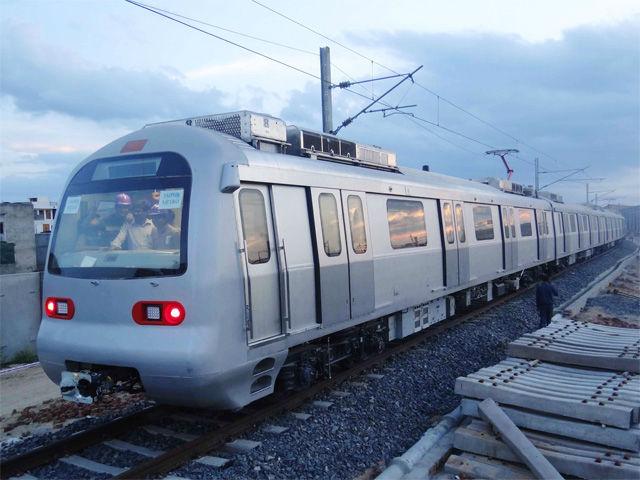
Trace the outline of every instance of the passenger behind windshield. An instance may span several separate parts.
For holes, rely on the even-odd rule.
[[[145,250],[153,248],[153,237],[157,229],[149,218],[150,208],[150,202],[146,200],[140,200],[135,203],[132,211],[133,221],[130,221],[126,215],[117,235],[111,242],[111,248],[115,250],[123,249],[132,250]]]
[[[77,244],[77,248],[83,249],[107,246],[111,237],[108,233],[104,223],[95,209],[93,209],[80,223],[79,227],[80,233]]]
[[[171,250],[179,248],[181,230],[173,225],[175,217],[173,210],[164,209],[160,209],[158,204],[154,204],[151,210],[150,216],[154,225],[156,228],[152,235],[152,245],[154,249],[163,250]]]

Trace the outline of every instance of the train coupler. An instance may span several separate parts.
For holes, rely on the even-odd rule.
[[[91,404],[98,400],[104,395],[110,393],[115,390],[115,385],[111,377],[100,372],[84,371],[75,372],[63,371],[61,375],[60,388],[63,399],[77,403],[87,404]]]

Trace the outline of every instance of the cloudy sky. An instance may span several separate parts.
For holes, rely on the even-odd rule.
[[[505,175],[500,160],[483,154],[490,148],[517,148],[522,152],[512,160],[515,182],[533,183],[533,160],[538,156],[544,172],[590,167],[579,176],[593,178],[590,188],[616,202],[640,204],[640,5],[636,0],[437,1],[325,0],[320,10],[315,2],[296,0],[259,0],[265,5],[305,24],[307,30],[252,1],[146,0],[146,4],[182,15],[182,21],[265,54],[314,75],[319,75],[318,47],[330,46],[333,82],[389,75],[389,69],[405,73],[423,65],[414,84],[406,82],[384,100],[392,105],[415,104],[414,117],[367,114],[342,131],[340,136],[396,150],[400,164],[418,167],[428,163],[433,171],[469,178]],[[0,200],[21,202],[34,195],[59,199],[64,181],[75,164],[101,146],[149,122],[241,109],[259,110],[308,128],[321,130],[319,80],[119,0],[0,0]],[[334,93],[334,121],[335,125],[367,105],[365,98],[338,89]],[[548,188],[573,201],[585,201],[585,182],[560,182]],[[352,87],[363,95],[379,94],[391,86],[395,79]],[[556,180],[565,172],[541,174],[541,186]]]

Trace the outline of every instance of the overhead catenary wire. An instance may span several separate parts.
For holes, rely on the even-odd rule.
[[[169,11],[158,11],[155,7],[140,3],[134,0],[123,0],[126,2],[177,23],[232,45],[276,63],[315,79],[321,81],[320,77],[288,63],[270,56],[251,48],[245,46],[237,42],[235,42],[193,25],[185,21],[172,17],[172,13],[165,13]],[[455,135],[483,146],[494,147],[474,138],[455,130],[433,122],[421,117],[413,116],[416,120],[430,124]],[[349,88],[343,89],[365,99],[370,100],[368,95],[355,91]],[[395,107],[385,102],[377,101],[376,103],[393,108]],[[449,143],[465,150],[469,151],[450,141],[446,140]],[[439,138],[444,139],[441,135],[435,135]],[[182,18],[187,19],[184,15]]]
[[[179,18],[191,21],[198,24],[203,25],[240,36],[272,45],[288,49],[309,55],[318,56],[319,53],[279,42],[274,41],[256,36],[248,34],[217,25],[201,20],[155,6],[139,2],[128,2],[130,3],[134,3],[142,7],[167,14]]]
[[[150,7],[139,3],[133,0],[123,0],[126,2],[148,11],[195,30],[242,49],[249,52],[257,55],[308,76],[318,80],[322,80],[319,76],[275,58],[220,36],[174,17],[155,9],[155,7]]]
[[[559,162],[556,158],[520,139],[490,122],[469,111],[452,101],[416,81],[416,86],[433,95],[438,98],[438,102],[442,101],[448,104],[478,121],[532,150],[553,160]],[[251,2],[313,33],[337,45],[386,70],[395,74],[400,73],[395,70],[344,44],[316,30],[293,18],[288,16],[257,0],[250,0]]]
[[[176,18],[172,17],[173,13],[166,10],[162,11],[154,7],[131,0],[125,0],[126,2],[170,20],[247,51],[320,81],[321,77],[300,68],[261,52],[225,38]],[[426,123],[470,141],[489,148],[496,148],[492,145],[488,144],[456,130],[434,122],[412,114],[411,120],[414,124],[418,125],[415,120]],[[426,128],[422,125],[423,129],[429,133],[456,147],[474,155],[478,154],[447,139]],[[186,20],[194,21],[211,26],[215,28],[221,28],[180,14],[180,17]],[[281,46],[285,45],[252,36],[245,35],[249,38],[263,41]],[[367,95],[346,88],[346,90],[365,99],[370,100]],[[376,102],[391,108],[397,108],[381,101]],[[341,72],[350,77],[344,70],[338,68]],[[226,29],[231,32],[238,33],[228,29]],[[292,49],[297,50],[293,46]],[[308,53],[312,52],[304,51]]]
[[[279,42],[274,41],[253,35],[251,35],[207,22],[172,11],[140,2],[129,2],[151,11],[155,11],[164,13],[168,15],[186,20],[240,36],[253,40],[280,47],[294,51],[318,57],[319,53]],[[338,65],[332,62],[331,65],[346,76],[350,80],[355,81],[354,77],[348,73]],[[368,92],[365,88],[364,91]]]
[[[442,101],[509,138],[519,144],[523,145],[531,150],[552,160],[557,163],[563,163],[556,158],[511,134],[505,130],[469,111],[452,101],[416,81],[416,86],[437,97],[438,103],[438,109],[437,122],[433,122],[414,116],[414,118],[455,134],[468,139],[485,146],[489,145],[448,128],[440,125],[440,101]],[[264,4],[257,0],[251,0],[254,4],[258,5],[287,20],[331,42],[371,62],[372,72],[374,64],[394,74],[400,73],[387,66],[328,36]],[[514,157],[534,167],[535,163],[522,157],[520,154]],[[548,168],[543,165],[539,165],[544,168]],[[562,178],[555,180],[562,181]]]

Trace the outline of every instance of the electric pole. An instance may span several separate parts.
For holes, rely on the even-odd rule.
[[[324,133],[329,133],[333,130],[332,113],[331,71],[330,52],[329,46],[328,47],[320,48],[320,62],[321,84],[322,119]]]
[[[535,198],[538,198],[539,180],[539,160],[537,156],[535,159],[535,177],[534,184],[535,182],[534,189],[534,194]]]
[[[589,203],[589,184],[587,181],[586,186],[586,200],[587,206]]]

